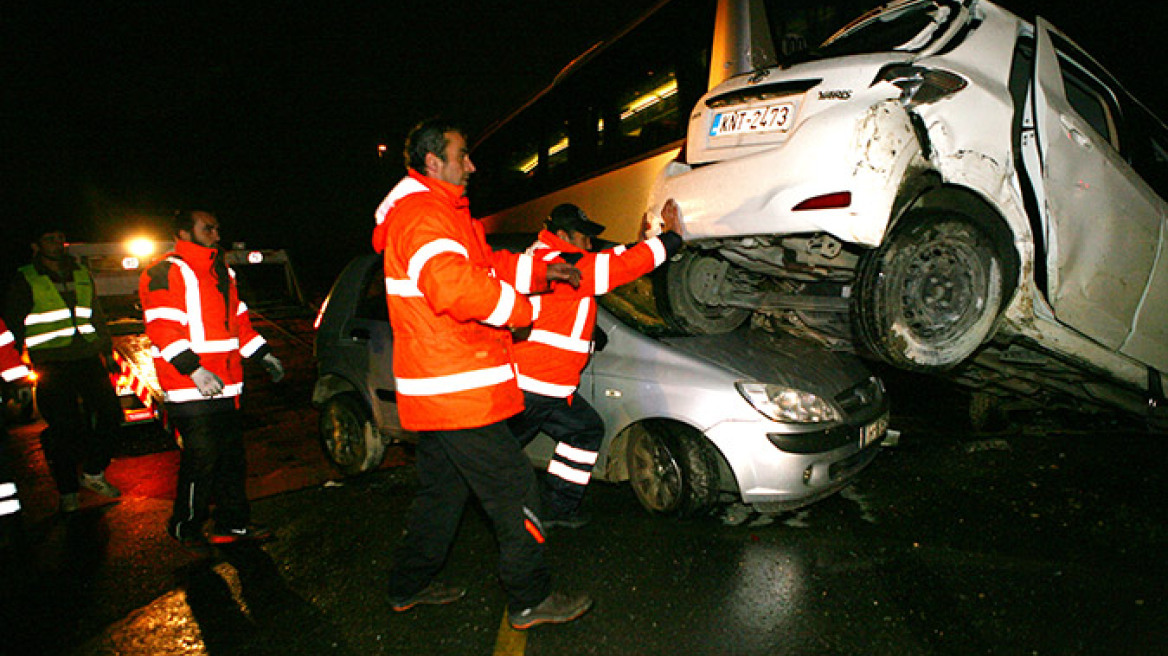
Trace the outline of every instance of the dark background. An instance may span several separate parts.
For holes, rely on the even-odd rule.
[[[58,222],[76,240],[116,240],[137,229],[166,237],[164,218],[177,206],[196,204],[218,210],[228,241],[246,241],[250,247],[288,247],[307,285],[320,294],[348,257],[367,248],[373,208],[402,173],[400,147],[408,127],[424,116],[439,112],[459,118],[474,135],[545,84],[574,56],[655,4],[654,0],[459,2],[334,1],[201,3],[89,0],[84,2],[4,3],[0,8],[0,169],[5,275],[26,259],[29,227]],[[1081,0],[1004,2],[1028,17],[1037,8],[1097,59],[1163,118],[1164,12],[1154,3],[1128,3],[1108,8]],[[378,143],[389,149],[379,158]]]

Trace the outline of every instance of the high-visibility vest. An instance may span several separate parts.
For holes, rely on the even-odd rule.
[[[224,389],[216,399],[227,398],[237,402],[245,386],[242,359],[260,355],[267,350],[265,340],[252,326],[246,304],[239,299],[233,271],[226,269],[231,280],[221,288],[213,270],[217,251],[186,240],[177,240],[174,252],[165,255],[142,274],[139,288],[147,334],[153,344],[151,351],[156,372],[168,403],[186,403],[207,401],[190,377],[179,370],[183,363],[194,363],[191,370],[200,366],[217,375],[224,382]]]
[[[530,297],[537,314],[527,339],[514,346],[521,390],[549,397],[570,398],[579,386],[580,375],[591,354],[596,311],[595,298],[640,277],[665,262],[670,250],[661,237],[655,237],[631,247],[620,246],[600,252],[585,252],[544,229],[528,252],[538,260],[550,263],[565,260],[564,255],[581,271],[582,280],[578,289],[562,283],[554,284],[551,293]],[[680,245],[680,238],[673,235],[674,249]]]
[[[5,382],[12,382],[26,377],[31,373],[21,359],[20,354],[15,347],[15,338],[2,319],[0,319],[0,378]]]
[[[490,250],[480,223],[471,218],[462,187],[410,171],[389,194],[376,211],[377,224],[373,237],[375,251],[384,252],[387,300],[394,336],[393,363],[397,404],[402,426],[409,430],[452,430],[484,426],[507,418],[523,410],[523,397],[516,384],[509,328],[529,325],[533,309],[524,294],[546,287],[546,267],[529,256]]]
[[[33,264],[28,264],[19,269],[26,279],[32,292],[33,307],[25,318],[25,344],[29,351],[41,351],[69,346],[78,334],[86,341],[93,342],[98,339],[92,320],[93,313],[94,283],[88,269],[79,266],[72,271],[72,279],[76,296],[76,305],[72,308],[68,306],[50,277],[38,272]]]

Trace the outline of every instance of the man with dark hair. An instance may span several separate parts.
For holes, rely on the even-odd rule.
[[[466,590],[437,583],[433,578],[443,567],[470,493],[476,495],[490,518],[500,550],[499,574],[508,595],[510,625],[516,629],[575,620],[592,606],[589,596],[552,593],[543,551],[544,536],[534,475],[505,421],[524,407],[511,360],[510,328],[530,325],[533,313],[525,294],[545,290],[552,280],[579,284],[579,271],[563,263],[548,265],[525,255],[491,251],[480,224],[471,218],[464,188],[474,169],[463,132],[441,118],[420,123],[409,135],[405,149],[408,172],[378,207],[372,245],[384,254],[387,300],[394,335],[393,364],[401,426],[419,433],[416,463],[420,485],[388,580],[392,610],[404,612],[419,604],[448,604],[462,597]]]
[[[20,268],[7,290],[4,318],[14,337],[15,349],[26,347],[37,377],[37,405],[48,426],[40,439],[58,491],[60,511],[70,514],[79,508],[79,489],[84,488],[108,497],[120,497],[120,491],[106,480],[104,472],[111,460],[111,442],[120,428],[123,414],[108,375],[120,371],[113,358],[112,345],[90,271],[68,254],[64,231],[46,227],[33,243],[33,262]]]
[[[647,238],[643,224],[641,242],[631,247],[622,246],[594,253],[592,239],[599,236],[605,227],[591,220],[578,206],[566,202],[553,209],[542,232],[527,252],[540,261],[572,263],[582,272],[582,283],[577,287],[555,284],[551,292],[531,299],[539,311],[527,339],[514,346],[519,387],[524,392],[525,411],[510,420],[511,428],[524,447],[542,431],[558,442],[546,469],[545,527],[579,528],[587,523],[589,517],[580,508],[604,434],[604,422],[590,404],[577,393],[580,375],[593,350],[597,297],[646,274],[663,263],[682,246],[677,205],[669,201],[662,211],[666,229],[661,235]]]
[[[283,368],[261,335],[253,329],[246,305],[239,299],[236,284],[219,245],[219,221],[212,212],[194,210],[175,213],[175,247],[141,275],[139,290],[148,336],[155,347],[154,365],[166,399],[167,413],[182,438],[182,450],[176,498],[167,533],[191,550],[202,553],[208,548],[202,525],[211,516],[210,505],[215,501],[214,524],[209,542],[216,544],[264,540],[272,536],[270,529],[252,522],[245,486],[246,463],[239,409],[244,382],[242,359],[260,361],[276,383],[283,377]]]

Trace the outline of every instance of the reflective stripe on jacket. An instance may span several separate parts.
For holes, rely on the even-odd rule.
[[[99,339],[93,321],[94,284],[90,272],[85,267],[78,267],[72,270],[72,281],[76,296],[76,305],[70,308],[50,277],[37,271],[35,265],[20,266],[20,271],[27,280],[32,293],[33,306],[25,318],[25,345],[30,352],[68,347],[79,333],[86,342],[95,342]]]
[[[12,382],[26,377],[31,373],[21,359],[20,355],[15,346],[15,339],[13,334],[2,319],[0,319],[0,378],[5,382]]]
[[[523,410],[523,397],[516,384],[509,328],[530,325],[533,308],[524,295],[545,289],[546,266],[529,256],[490,250],[480,223],[471,218],[463,188],[412,171],[393,188],[378,208],[373,236],[374,250],[384,253],[387,301],[394,337],[394,373],[399,414],[403,428],[410,430],[449,430],[486,426]]]
[[[183,240],[177,240],[174,252],[166,254],[142,275],[139,287],[147,334],[153,344],[152,353],[158,378],[169,403],[185,403],[212,400],[202,396],[190,375],[200,366],[218,375],[225,385],[222,393],[213,399],[237,399],[243,389],[242,359],[261,355],[268,351],[264,338],[252,328],[246,304],[239,299],[233,271],[224,267],[231,281],[221,288],[215,269],[216,250]]]
[[[579,260],[573,263],[582,273],[582,282],[578,289],[562,283],[553,284],[551,292],[531,299],[537,314],[529,338],[515,345],[520,389],[544,396],[569,398],[579,385],[580,375],[591,353],[596,311],[594,297],[602,295],[651,271],[666,260],[669,253],[661,237],[655,237],[630,248],[622,246],[596,253],[583,251],[544,229],[527,252],[543,262],[563,261],[562,253],[578,254]],[[678,246],[681,240],[674,236]]]

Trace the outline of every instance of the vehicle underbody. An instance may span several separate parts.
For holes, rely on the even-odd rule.
[[[689,243],[655,278],[662,315],[676,328],[689,332],[722,332],[748,321],[764,330],[787,333],[816,342],[831,350],[855,353],[870,359],[883,360],[856,331],[857,271],[868,250],[823,235],[759,236]],[[976,429],[999,423],[1008,411],[1063,410],[1095,414],[1113,413],[1116,409],[1157,426],[1163,424],[1168,414],[1162,395],[1114,383],[1109,375],[1086,362],[1054,354],[1011,328],[1000,316],[990,338],[972,356],[954,367],[928,371],[962,387],[971,393],[970,420]],[[915,296],[923,320],[950,312],[950,304],[965,302],[957,279],[963,275],[958,269],[940,264],[918,271],[923,278]]]

